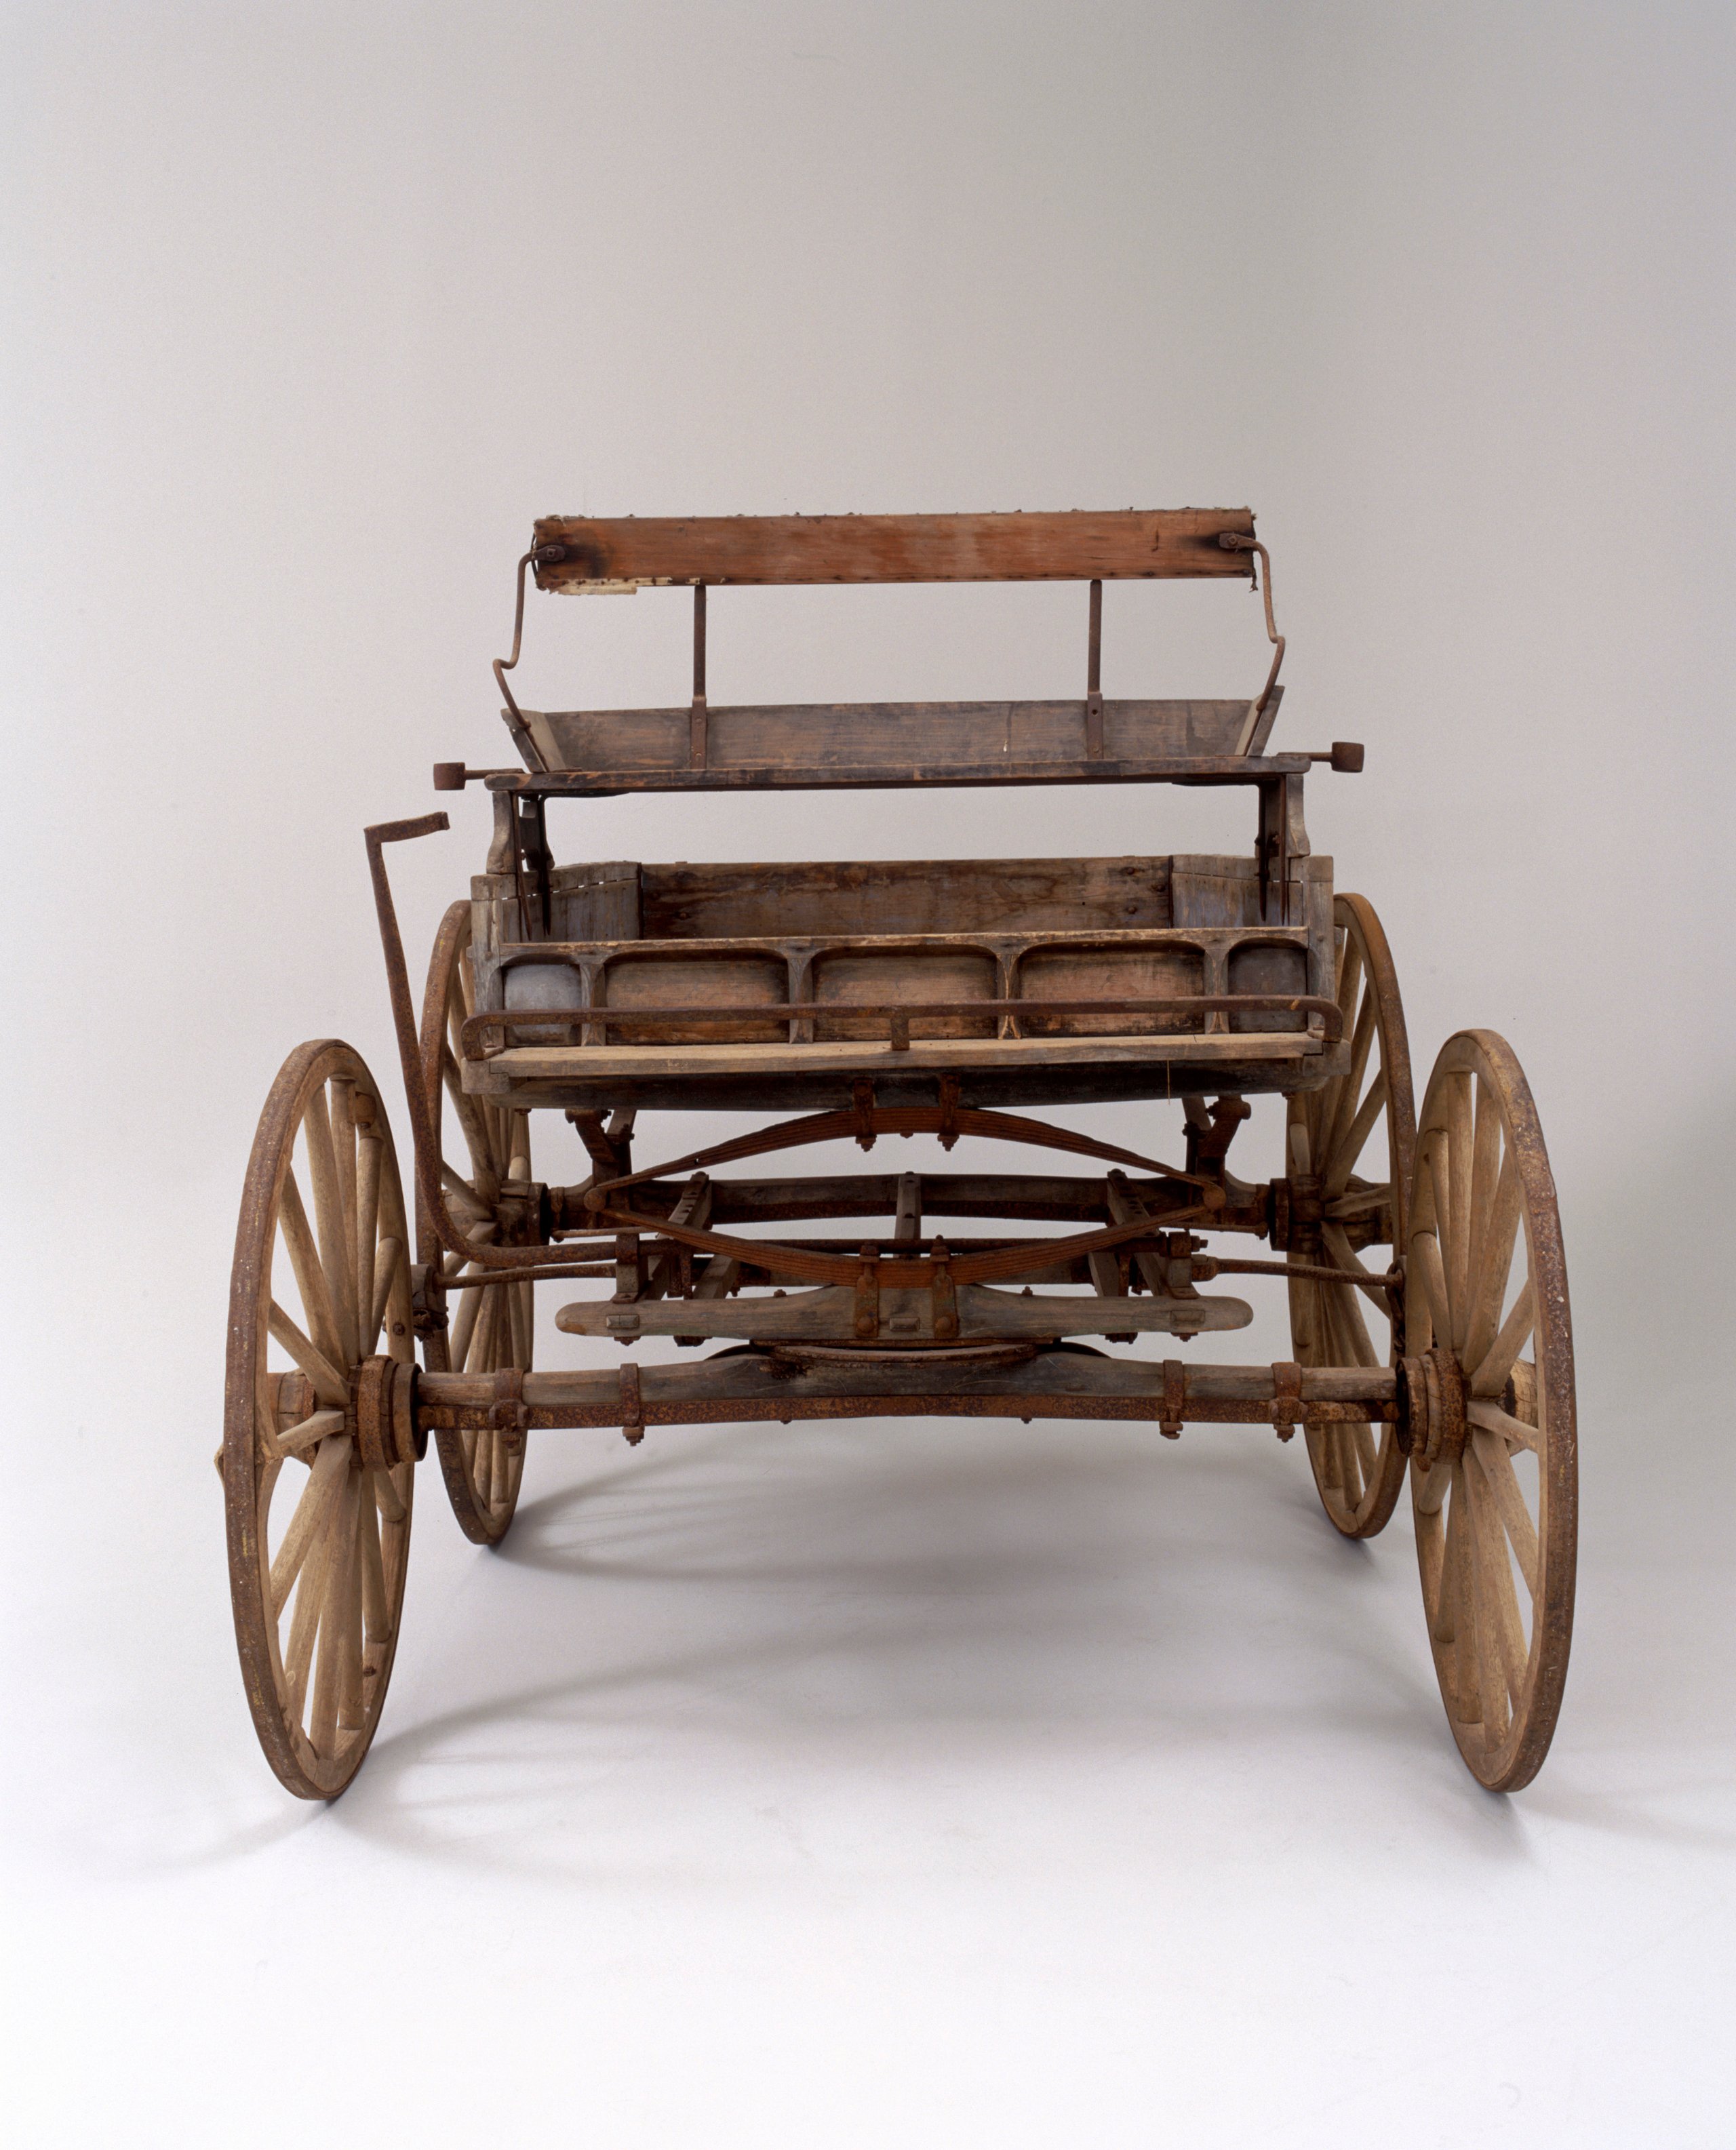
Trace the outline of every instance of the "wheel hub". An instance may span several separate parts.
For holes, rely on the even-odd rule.
[[[358,1458],[365,1467],[379,1471],[421,1460],[426,1449],[426,1431],[417,1429],[416,1406],[416,1366],[377,1354],[362,1361],[352,1381],[348,1416]]]
[[[1451,1471],[1462,1453],[1467,1433],[1464,1373],[1453,1353],[1437,1347],[1400,1360],[1401,1414],[1396,1435],[1400,1447],[1426,1473],[1441,1461]]]

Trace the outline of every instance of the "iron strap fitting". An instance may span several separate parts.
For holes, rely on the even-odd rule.
[[[955,1287],[948,1250],[944,1239],[937,1236],[932,1240],[931,1250],[931,1275],[930,1280],[932,1334],[938,1341],[955,1341],[958,1335],[958,1320]]]
[[[639,1368],[636,1363],[628,1360],[619,1367],[620,1404],[623,1436],[628,1445],[636,1446],[643,1440],[644,1426]]]
[[[502,1433],[507,1452],[516,1456],[522,1451],[528,1421],[528,1410],[523,1401],[523,1370],[514,1366],[497,1370],[493,1377],[493,1398],[488,1410],[488,1426]]]
[[[1163,1364],[1164,1391],[1163,1416],[1159,1422],[1159,1432],[1164,1438],[1179,1439],[1186,1413],[1187,1370],[1183,1362],[1168,1359]]]
[[[872,1342],[879,1335],[880,1258],[877,1246],[865,1244],[862,1248],[855,1285],[854,1333],[858,1339]]]
[[[445,1332],[448,1326],[442,1277],[438,1263],[412,1264],[410,1274],[413,1334],[423,1340]]]
[[[1299,1362],[1274,1362],[1272,1366],[1274,1395],[1270,1409],[1272,1421],[1280,1442],[1291,1440],[1296,1426],[1307,1423],[1307,1412],[1300,1395],[1302,1370]]]

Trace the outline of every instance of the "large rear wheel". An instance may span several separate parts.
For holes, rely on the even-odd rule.
[[[247,1172],[232,1272],[222,1465],[234,1618],[250,1707],[267,1759],[288,1789],[305,1798],[335,1798],[354,1778],[373,1738],[393,1662],[405,1582],[415,1468],[413,1453],[383,1451],[371,1429],[396,1410],[407,1445],[413,1360],[407,1233],[395,1153],[381,1094],[359,1057],[346,1044],[325,1040],[300,1046],[283,1065],[263,1111]]]
[[[1421,1114],[1407,1269],[1405,1373],[1416,1420],[1431,1429],[1423,1453],[1411,1453],[1411,1484],[1422,1587],[1437,1676],[1455,1739],[1471,1772],[1491,1790],[1516,1790],[1537,1774],[1552,1738],[1566,1678],[1574,1603],[1577,1547],[1577,1426],[1572,1330],[1560,1222],[1552,1176],[1529,1086],[1510,1047],[1492,1032],[1464,1032],[1448,1041],[1432,1073]]]

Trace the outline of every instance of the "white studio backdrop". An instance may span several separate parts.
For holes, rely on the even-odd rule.
[[[1730,1996],[1732,1597],[1725,1547],[1731,1186],[1732,166],[1733,18],[1722,7],[194,6],[5,10],[7,855],[16,888],[6,1205],[13,1546],[5,1591],[17,2082],[32,2143],[285,2142],[338,2095],[380,2140],[447,2141],[485,2123],[550,2140],[584,2119],[618,2143],[1163,2140],[1158,2115],[1216,2142],[1725,2142],[1732,2116],[1704,2043]],[[1403,1522],[1347,1580],[1294,1455],[1073,1429],[893,1428],[570,1448],[533,1460],[527,1548],[474,1555],[426,1482],[397,1681],[364,1779],[329,1816],[290,1807],[253,1750],[228,1633],[214,1446],[230,1239],[252,1125],[278,1062],[304,1037],[342,1035],[396,1086],[360,829],[447,804],[453,832],[391,855],[413,968],[486,846],[487,802],[432,798],[429,763],[506,758],[488,663],[510,640],[512,569],[535,516],[1247,505],[1257,509],[1289,648],[1279,744],[1366,741],[1367,773],[1310,784],[1311,836],[1380,911],[1396,956],[1419,1078],[1461,1026],[1503,1032],[1530,1074],[1561,1187],[1580,1355],[1585,1538],[1580,1636],[1557,1750],[1533,1792],[1496,1809],[1458,1770],[1434,1696]],[[611,801],[551,815],[558,855],[651,859],[1024,855],[1242,846],[1235,798],[1133,790]],[[714,593],[713,701],[1074,694],[1083,679],[1084,593],[1013,588]],[[528,603],[523,699],[560,705],[679,699],[689,648],[681,598]],[[1105,691],[1234,694],[1264,676],[1258,603],[1239,589],[1111,587]],[[268,2001],[336,2022],[376,1971],[417,1991],[392,2080],[348,2047],[289,2068]],[[1442,2042],[1445,1997],[1477,1979],[1462,2058]],[[1132,1107],[1100,1123],[1143,1148],[1167,1138]],[[645,1156],[698,1138],[665,1118]],[[1287,1355],[1263,1316],[1248,1355]]]

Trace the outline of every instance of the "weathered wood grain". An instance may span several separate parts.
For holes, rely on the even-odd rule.
[[[698,939],[855,934],[1029,933],[1163,928],[1171,926],[1168,860],[1160,857],[646,865],[640,871],[643,930],[648,939]],[[623,938],[612,931],[561,935],[573,941]]]
[[[721,784],[751,775],[805,771],[835,776],[883,776],[909,769],[939,779],[965,771],[1259,759],[1281,698],[1275,690],[1246,758],[1235,753],[1249,708],[1246,699],[1104,700],[1102,755],[1089,754],[1085,700],[710,706],[708,709],[704,765],[692,765],[690,708],[521,712],[549,772],[627,777],[669,772]]]
[[[1045,1295],[966,1284],[956,1289],[958,1336],[962,1342],[1004,1338],[1037,1340],[1143,1332],[1194,1334],[1245,1328],[1252,1320],[1252,1308],[1244,1300],[1219,1295],[1182,1300],[1090,1295]],[[702,1305],[692,1300],[637,1301],[625,1308],[608,1299],[573,1302],[559,1310],[554,1323],[563,1332],[624,1341],[643,1335],[687,1334],[702,1336],[847,1343],[854,1340],[855,1294],[846,1287],[821,1287],[777,1297],[735,1298]],[[931,1294],[915,1288],[891,1288],[880,1294],[881,1332],[888,1338],[918,1343],[934,1340]]]
[[[1219,533],[1253,536],[1254,517],[1247,508],[1012,513],[615,518],[548,516],[534,524],[534,548],[559,547],[563,557],[536,564],[537,586],[555,591],[629,583],[785,584],[1200,578],[1249,579],[1253,555],[1220,548]]]
[[[895,1053],[886,1043],[867,1040],[820,1041],[810,1044],[746,1043],[594,1047],[523,1047],[508,1049],[484,1062],[467,1065],[466,1085],[486,1095],[506,1091],[519,1082],[738,1075],[883,1071],[898,1076],[968,1069],[992,1073],[1043,1066],[1088,1067],[1117,1064],[1151,1065],[1180,1057],[1198,1067],[1267,1059],[1294,1062],[1332,1054],[1341,1066],[1345,1051],[1298,1033],[1238,1033],[1233,1036],[913,1039],[909,1049]]]

